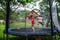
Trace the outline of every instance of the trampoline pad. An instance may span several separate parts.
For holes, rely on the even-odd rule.
[[[35,31],[34,31],[30,28],[19,28],[21,29],[13,28],[9,28],[8,30],[9,34],[18,35],[47,35],[51,34],[51,28],[35,28]]]

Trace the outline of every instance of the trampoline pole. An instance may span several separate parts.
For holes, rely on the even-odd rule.
[[[26,27],[26,19],[27,13],[25,16],[25,29]],[[28,35],[26,35],[26,40],[28,40]],[[25,1],[28,2],[28,0]]]
[[[6,3],[6,29],[5,27],[6,31],[6,40],[8,40],[8,31],[9,25],[9,21],[10,9],[10,0],[7,0]]]
[[[52,15],[52,0],[49,0],[50,9],[50,13],[51,25],[51,39],[53,40],[53,35],[54,37],[53,33],[54,35],[53,30],[53,26]]]
[[[28,40],[28,35],[26,35],[26,40]]]

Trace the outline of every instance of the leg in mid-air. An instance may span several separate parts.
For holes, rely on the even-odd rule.
[[[37,22],[40,24],[44,27],[44,26],[43,22]]]

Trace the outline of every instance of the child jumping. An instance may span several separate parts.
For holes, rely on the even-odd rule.
[[[31,18],[32,30],[35,31],[34,25],[35,23],[34,17],[32,15]]]
[[[43,26],[43,17],[39,17],[39,15],[37,18],[38,22],[42,24]]]

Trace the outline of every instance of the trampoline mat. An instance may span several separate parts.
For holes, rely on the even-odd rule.
[[[35,31],[32,30],[32,28],[22,28],[18,29],[13,29],[10,31],[19,32],[47,32],[52,30],[49,29],[39,28],[35,28]]]
[[[19,28],[21,29],[13,28],[9,28],[8,30],[9,34],[18,35],[47,35],[51,34],[51,28],[35,28],[35,31],[34,31],[30,28]]]

